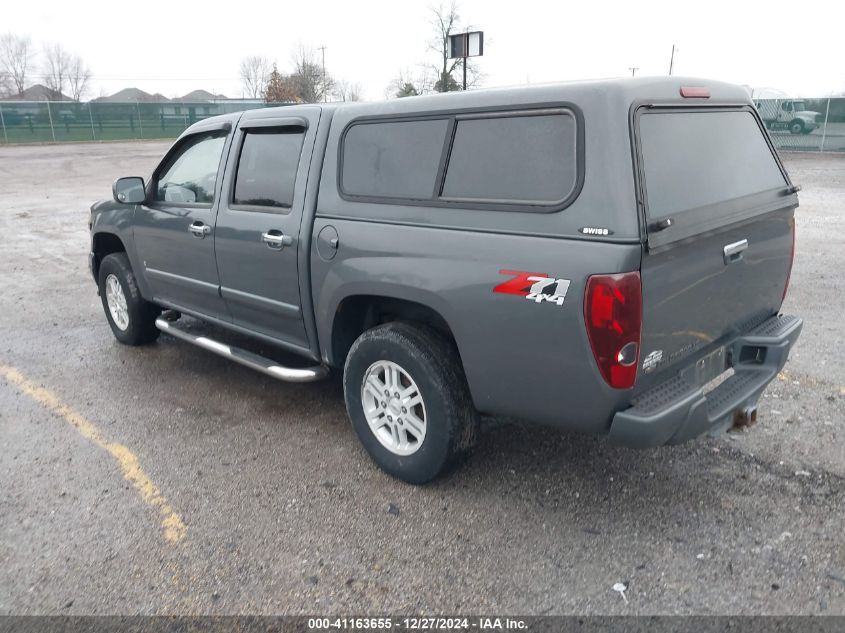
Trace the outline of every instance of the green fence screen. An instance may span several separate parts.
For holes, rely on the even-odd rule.
[[[187,103],[183,102],[149,102],[143,103],[91,102],[87,103],[65,102],[0,101],[0,142],[9,143],[87,141],[174,138],[193,123],[211,116],[248,109],[265,107],[265,103],[248,101]]]

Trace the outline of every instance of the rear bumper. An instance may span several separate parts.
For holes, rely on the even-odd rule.
[[[772,317],[756,328],[726,344],[729,358],[736,359],[732,366],[736,373],[706,395],[701,387],[691,385],[679,375],[658,385],[635,399],[633,406],[615,414],[610,427],[610,442],[626,446],[643,448],[667,444],[678,444],[706,433],[716,433],[732,427],[736,414],[756,405],[761,394],[784,366],[791,348],[799,336],[803,323],[799,317],[781,315]],[[754,357],[762,361],[740,363],[737,359]]]

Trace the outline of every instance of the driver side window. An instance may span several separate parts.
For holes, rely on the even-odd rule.
[[[159,171],[156,183],[155,197],[157,201],[175,204],[186,203],[194,203],[209,204],[213,203],[218,170],[226,135],[223,130],[205,134],[199,134],[189,137]]]

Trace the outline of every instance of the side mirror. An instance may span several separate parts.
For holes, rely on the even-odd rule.
[[[145,186],[143,178],[139,177],[123,177],[117,179],[113,185],[113,196],[116,202],[127,204],[136,204],[144,202],[146,198]]]

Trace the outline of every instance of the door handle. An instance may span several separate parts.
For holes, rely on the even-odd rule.
[[[727,265],[741,260],[743,256],[743,252],[748,248],[748,239],[744,239],[724,246],[723,253],[724,263]]]
[[[211,227],[207,225],[200,221],[196,221],[188,227],[189,232],[190,232],[196,237],[202,239],[211,232]]]
[[[266,244],[268,248],[275,250],[282,250],[285,246],[289,246],[293,244],[293,239],[291,236],[283,234],[280,230],[272,229],[261,234],[261,240]]]

